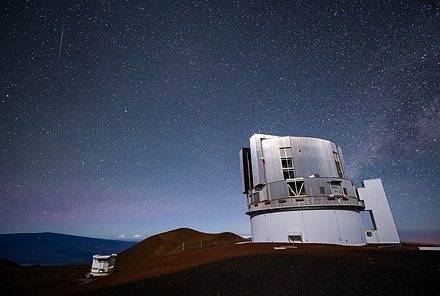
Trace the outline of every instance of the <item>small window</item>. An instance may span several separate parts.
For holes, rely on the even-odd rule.
[[[325,187],[320,187],[320,194],[326,194],[325,189]]]
[[[288,169],[287,170],[283,170],[283,175],[285,180],[290,179],[291,179],[295,178],[294,171],[295,170]]]
[[[344,195],[348,195],[347,190],[346,186],[345,188],[344,186],[343,189]]]
[[[285,148],[280,148],[281,164],[282,169],[283,173],[283,176],[285,180],[294,178],[294,166],[292,154],[290,146]]]
[[[292,156],[292,152],[290,147],[282,147],[284,148],[280,148],[280,154],[281,158],[291,158]]]
[[[282,168],[293,168],[293,159],[291,158],[282,158],[281,160],[282,164]]]
[[[343,195],[342,184],[341,186],[341,181],[331,181],[330,183],[331,189],[331,193],[335,195]]]

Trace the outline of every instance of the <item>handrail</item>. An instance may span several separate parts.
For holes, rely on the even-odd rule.
[[[271,200],[265,200],[255,203],[249,205],[249,212],[256,211],[275,209],[290,207],[310,207],[339,206],[345,207],[349,206],[358,207],[366,207],[363,201],[353,197],[331,196],[327,195],[323,196],[305,196],[297,197],[279,198]]]

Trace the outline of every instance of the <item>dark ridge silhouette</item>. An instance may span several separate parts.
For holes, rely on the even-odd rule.
[[[8,268],[16,268],[18,269],[23,268],[22,266],[12,261],[5,259],[0,259],[0,267],[1,269]]]
[[[118,253],[135,244],[135,242],[111,240],[101,239],[54,233],[19,233],[15,234],[0,234],[0,258],[6,259],[22,265],[54,265],[85,264],[91,262],[91,255],[99,253]]]

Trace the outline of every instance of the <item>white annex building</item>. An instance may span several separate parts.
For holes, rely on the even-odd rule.
[[[271,135],[255,134],[250,139],[250,148],[244,148],[240,151],[243,192],[247,197],[248,214],[251,220],[252,242],[275,242],[320,243],[346,245],[385,244],[398,244],[400,241],[391,211],[380,179],[366,180],[361,188],[356,188],[347,176],[341,149],[333,142],[321,139],[305,137],[275,136]]]
[[[117,254],[106,255],[102,255],[98,254],[97,255],[93,255],[93,259],[92,264],[90,275],[95,277],[98,276],[106,276],[112,273],[115,267]]]

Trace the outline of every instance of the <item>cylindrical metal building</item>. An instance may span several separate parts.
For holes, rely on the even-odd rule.
[[[243,192],[247,196],[248,214],[251,220],[251,226],[252,238],[254,242],[271,242],[322,243],[348,245],[365,245],[366,241],[361,218],[360,211],[364,210],[364,203],[359,199],[356,189],[347,177],[341,150],[335,143],[327,140],[305,137],[280,137],[268,135],[256,134],[250,138],[250,148],[243,148],[240,153],[241,161]]]

